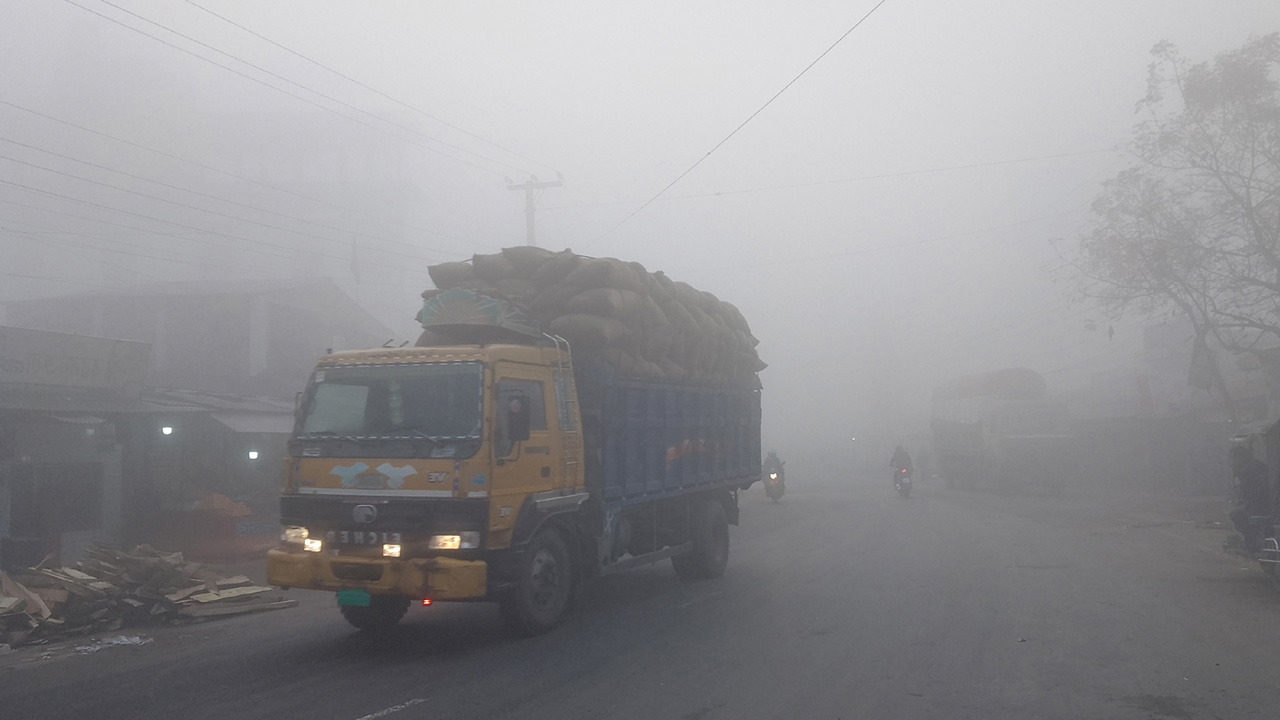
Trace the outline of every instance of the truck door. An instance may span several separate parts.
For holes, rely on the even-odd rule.
[[[549,374],[541,373],[535,368],[528,369],[499,366],[495,386],[495,411],[493,440],[494,460],[492,494],[509,498],[514,505],[503,504],[517,511],[524,495],[557,488],[564,475],[554,470],[561,465],[561,449],[550,428],[548,410],[555,408]],[[523,404],[528,412],[528,438],[523,440],[513,438],[513,429],[518,436],[523,428],[512,428],[513,412]]]

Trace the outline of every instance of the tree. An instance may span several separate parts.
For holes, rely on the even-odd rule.
[[[1194,328],[1197,351],[1211,338],[1233,352],[1280,343],[1280,32],[1248,41],[1240,48],[1220,53],[1213,61],[1190,65],[1170,42],[1162,42],[1153,48],[1146,95],[1136,106],[1145,119],[1135,128],[1132,149],[1136,162],[1105,183],[1093,206],[1095,221],[1067,262],[1083,296],[1098,300],[1109,312],[1172,312],[1186,317]],[[1213,382],[1230,407],[1231,401],[1221,376],[1213,371]]]

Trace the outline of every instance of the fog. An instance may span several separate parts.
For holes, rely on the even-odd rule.
[[[1100,182],[1122,168],[1153,45],[1166,38],[1197,62],[1280,27],[1280,5],[1272,0],[1140,0],[1055,3],[888,0],[809,69],[875,2],[442,3],[301,1],[8,0],[0,33],[0,302],[161,281],[329,277],[401,338],[410,339],[429,265],[525,243],[525,195],[507,184],[564,178],[537,196],[537,244],[639,262],[738,305],[762,342],[765,444],[789,456],[871,443],[872,452],[926,431],[929,390],[952,375],[1027,365],[1045,374],[1056,392],[1127,361],[1140,320],[1112,321],[1071,295],[1044,270],[1055,261],[1054,238],[1074,239],[1087,229]]]

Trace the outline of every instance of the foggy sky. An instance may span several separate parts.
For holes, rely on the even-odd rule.
[[[6,0],[0,47],[0,144],[0,179],[46,192],[0,183],[0,300],[150,280],[331,275],[388,325],[410,338],[427,265],[524,243],[523,196],[505,183],[563,173],[566,186],[544,192],[538,206],[539,245],[639,261],[739,305],[763,342],[766,444],[785,448],[919,430],[929,387],[951,375],[1007,365],[1029,365],[1061,383],[1121,362],[1135,339],[1124,324],[1113,341],[1084,327],[1098,313],[1069,303],[1041,269],[1054,258],[1048,239],[1080,235],[1099,182],[1122,168],[1152,44],[1168,38],[1195,62],[1280,28],[1280,4],[1272,0],[1104,0],[1072,2],[891,0],[697,169],[622,226],[617,224],[709,151],[876,3],[613,2],[487,3],[196,0],[198,4],[414,108],[370,92],[181,1],[111,0],[159,27],[97,0]],[[13,108],[13,104],[239,176],[215,173]],[[273,85],[273,90],[76,7],[83,6]],[[221,55],[169,30],[223,50]]]

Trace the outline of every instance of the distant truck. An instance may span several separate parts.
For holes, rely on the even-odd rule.
[[[1027,368],[1010,368],[954,379],[933,390],[931,422],[934,453],[939,470],[948,486],[971,489],[983,484],[1000,489],[1032,488],[1053,492],[1061,490],[1074,465],[1073,444],[1070,415],[1064,404],[1049,397],[1043,376]]]
[[[729,525],[739,523],[738,492],[760,478],[760,393],[754,343],[733,306],[633,265],[528,249],[504,250],[506,259],[477,255],[473,269],[447,268],[432,276],[443,289],[424,292],[420,346],[331,353],[321,358],[301,399],[285,465],[282,546],[268,554],[268,579],[275,586],[333,591],[344,618],[360,629],[382,629],[396,624],[414,602],[497,601],[507,621],[522,634],[544,633],[560,621],[578,581],[669,558],[682,579],[710,578],[724,573],[729,553]],[[475,270],[522,280],[498,291]],[[535,273],[554,261],[574,270]],[[636,302],[650,311],[626,309]]]

